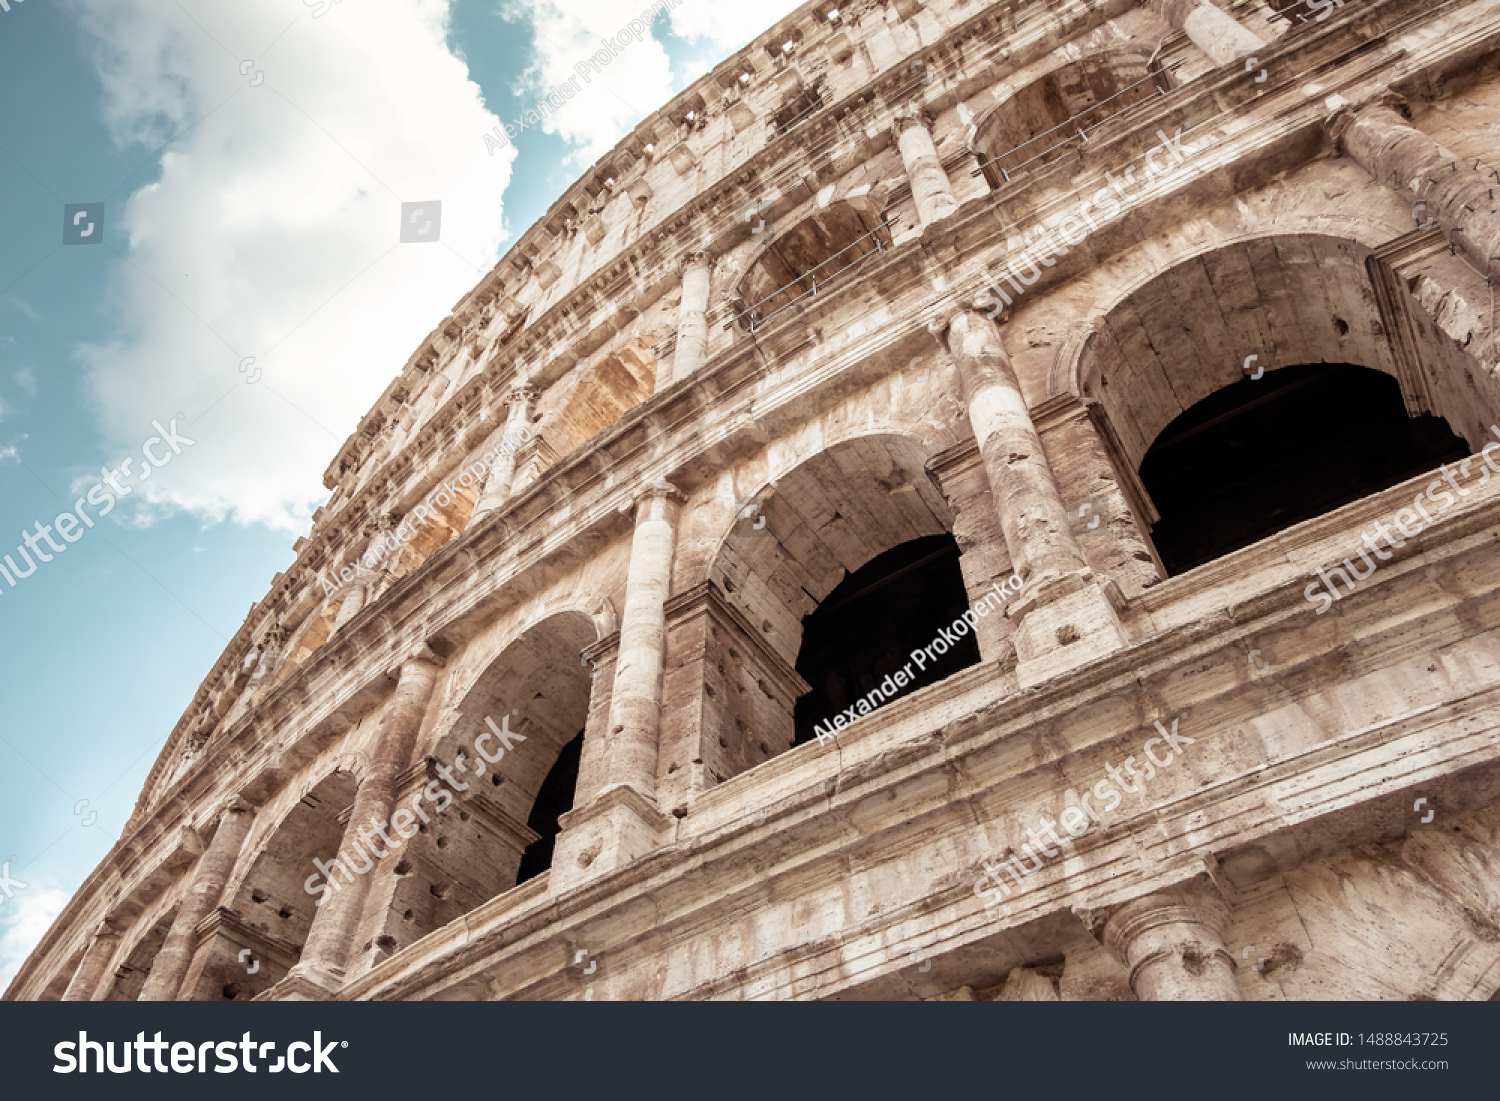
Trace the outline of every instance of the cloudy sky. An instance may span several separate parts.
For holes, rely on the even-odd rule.
[[[340,444],[425,335],[581,171],[670,96],[797,5],[785,0],[753,5],[684,0],[587,83],[561,113],[497,151],[483,136],[517,118],[651,2],[644,0],[92,0],[9,0],[0,20],[0,348],[0,554],[36,571],[0,593],[0,989],[118,834],[165,739],[206,674],[327,497],[320,478]],[[108,478],[130,492],[65,543],[37,531]],[[437,242],[400,243],[402,203],[442,204]],[[177,440],[141,458],[158,422]]]

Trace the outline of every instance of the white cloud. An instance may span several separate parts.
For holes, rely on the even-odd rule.
[[[133,182],[134,194],[107,200],[105,244],[129,259],[111,261],[112,339],[78,349],[104,436],[103,457],[137,453],[153,421],[184,413],[193,446],[137,490],[147,504],[188,509],[201,516],[305,531],[306,515],[325,493],[320,477],[332,456],[417,345],[496,259],[503,234],[501,195],[510,179],[514,150],[488,156],[482,138],[496,123],[462,62],[446,46],[449,0],[367,0],[330,7],[321,19],[295,0],[233,5],[193,0],[66,0],[87,36],[104,91],[103,115],[119,143],[175,141]],[[440,242],[398,245],[401,201],[441,201]]]
[[[35,371],[28,367],[16,372],[13,377],[18,387],[31,396],[35,397],[37,393],[37,385]],[[14,344],[13,338],[10,343]]]
[[[680,89],[798,6],[797,0],[775,0],[770,4],[722,4],[712,0],[680,0],[667,14],[671,30],[664,27],[659,13],[641,37],[630,23],[651,8],[652,0],[547,0],[516,0],[507,7],[507,17],[529,22],[535,33],[536,55],[520,81],[522,98],[540,97],[571,79],[580,92],[540,123],[545,132],[556,133],[577,147],[569,161],[580,167],[591,164]],[[670,34],[705,44],[714,56],[710,62],[692,61],[675,79],[667,52],[658,40]],[[617,51],[610,51],[602,38],[615,38]],[[630,41],[620,49],[622,31]],[[588,63],[599,52],[597,68]]]
[[[0,992],[7,988],[32,950],[50,927],[69,899],[69,892],[32,883],[0,904]]]
[[[529,103],[568,83],[579,92],[541,122],[542,130],[559,135],[577,147],[570,160],[579,166],[590,164],[674,94],[670,60],[663,46],[650,35],[664,33],[661,14],[655,12],[649,28],[640,17],[653,0],[624,4],[616,0],[564,0],[564,7],[551,0],[519,0],[505,9],[508,18],[529,23],[535,35],[536,54],[519,82],[518,96]],[[603,38],[615,38],[616,50],[608,49]],[[589,64],[598,53],[597,64]]]
[[[726,56],[742,47],[800,6],[799,0],[773,0],[755,3],[719,3],[714,0],[686,0],[672,12],[673,31],[690,41],[704,41],[715,47],[721,55]]]
[[[17,295],[12,294],[0,298],[0,301],[8,302],[13,304],[30,319],[35,322],[41,323],[41,318],[37,311]]]

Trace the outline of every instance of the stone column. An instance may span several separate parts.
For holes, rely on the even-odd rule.
[[[377,728],[371,763],[358,788],[331,878],[340,885],[325,896],[314,917],[300,961],[293,973],[326,988],[340,986],[355,929],[361,917],[374,869],[360,876],[349,869],[370,865],[365,845],[379,858],[389,854],[380,847],[379,831],[386,828],[394,810],[400,777],[411,766],[417,735],[443,660],[424,646],[423,651],[400,665],[397,688],[382,710]]]
[[[1115,912],[1106,922],[1103,939],[1109,951],[1128,969],[1130,986],[1141,1001],[1231,1001],[1240,1000],[1233,957],[1224,943],[1223,934],[1232,920],[1229,909],[1219,898],[1204,891],[1175,888],[1132,901]]]
[[[647,487],[637,498],[636,518],[609,715],[605,786],[628,785],[647,798],[654,798],[666,632],[665,606],[669,596],[677,526],[683,497],[674,487],[664,483]]]
[[[686,378],[695,372],[703,362],[707,340],[707,312],[710,294],[711,260],[707,253],[697,252],[688,255],[684,267],[676,346],[670,372],[658,371],[656,392],[664,390],[673,382]]]
[[[356,576],[349,584],[349,589],[340,607],[330,631],[330,635],[334,634],[362,610],[369,601],[377,583],[380,563],[386,553],[382,545],[387,532],[397,525],[397,517],[388,514],[369,522],[364,530],[369,536],[355,560]],[[377,564],[374,569],[367,568],[362,563],[373,556]]]
[[[1457,250],[1466,255],[1479,271],[1491,273],[1492,258],[1500,254],[1500,209],[1491,197],[1491,187],[1500,185],[1404,119],[1399,109],[1405,105],[1399,96],[1387,95],[1363,105],[1341,107],[1328,119],[1328,130],[1341,151],[1385,187],[1404,192],[1427,204],[1422,217],[1435,219]]]
[[[959,205],[936,151],[927,120],[919,111],[913,111],[896,116],[894,127],[897,143],[910,184],[919,219],[923,228],[955,211]]]
[[[194,868],[191,883],[181,902],[161,949],[157,954],[138,1000],[147,1001],[172,1000],[176,998],[196,945],[196,928],[206,915],[219,905],[225,884],[234,867],[254,816],[249,806],[237,800],[224,811],[212,840]]]
[[[1128,639],[1117,613],[1118,590],[1109,580],[1100,588],[1070,527],[1068,515],[997,326],[982,314],[962,308],[947,321],[934,321],[933,332],[946,332],[947,345],[956,364],[972,426],[1014,572],[1024,580],[1024,591],[1007,604],[1005,616],[1022,627],[1015,635],[1019,681],[1025,688],[1123,646]]]
[[[981,313],[962,309],[947,322],[947,346],[955,358],[969,416],[1015,570],[1033,584],[1086,569],[1085,557],[1071,532],[1067,513],[997,326]]]
[[[516,470],[516,454],[524,443],[530,439],[530,426],[535,401],[539,398],[537,390],[523,383],[511,390],[508,415],[502,438],[497,445],[499,450],[487,476],[470,519],[470,527],[483,516],[503,506],[510,497]]]
[[[1267,47],[1267,42],[1208,0],[1153,0],[1151,7],[1174,29],[1183,31],[1193,43],[1219,65],[1227,64],[1249,53],[1254,53]]]
[[[952,533],[960,548],[959,564],[970,608],[983,604],[1012,574],[1010,559],[985,469],[973,441],[967,441],[930,461],[929,468],[935,475],[954,518]],[[1014,660],[1013,624],[1002,607],[977,618],[972,629],[984,662]]]
[[[98,993],[100,984],[118,947],[120,935],[107,919],[99,924],[85,951],[84,956],[71,979],[61,1000],[66,1001],[93,1001]]]

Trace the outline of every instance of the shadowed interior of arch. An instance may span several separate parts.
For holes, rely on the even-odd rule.
[[[911,651],[928,646],[969,607],[958,562],[960,550],[952,534],[916,538],[889,549],[850,574],[803,621],[802,645],[795,668],[813,689],[796,700],[794,746],[814,739],[814,726],[826,726],[834,717],[860,701],[910,661]],[[971,632],[921,670],[911,663],[912,681],[896,690],[892,699],[905,696],[979,662],[981,653]]]
[[[563,747],[556,761],[543,781],[527,821],[528,827],[540,836],[523,851],[516,882],[520,885],[549,869],[552,864],[556,839],[561,830],[560,817],[573,808],[585,731],[581,731]]]
[[[1446,463],[1463,459],[1471,450],[1439,416],[1408,418],[1397,381],[1381,372],[1346,364],[1318,364],[1280,369],[1256,381],[1248,378],[1218,390],[1177,417],[1155,438],[1140,467],[1141,480],[1161,515],[1151,533],[1167,573],[1174,576]]]

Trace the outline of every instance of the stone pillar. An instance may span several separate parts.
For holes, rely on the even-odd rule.
[[[443,660],[424,647],[422,652],[400,665],[398,685],[380,714],[370,766],[359,787],[330,880],[341,884],[326,896],[315,914],[299,964],[292,973],[327,989],[340,986],[354,931],[362,914],[373,870],[360,876],[349,869],[370,865],[364,844],[379,858],[389,854],[380,848],[379,830],[386,828],[394,810],[400,777],[410,767],[419,729]]]
[[[683,497],[674,487],[663,483],[647,487],[637,498],[636,518],[609,715],[605,786],[627,785],[651,800],[655,794],[666,628],[665,606],[669,596],[677,526]]]
[[[495,460],[492,464],[470,519],[470,527],[483,516],[503,506],[510,497],[516,470],[516,455],[523,443],[530,439],[530,427],[534,404],[538,397],[537,390],[523,383],[511,390],[509,409],[505,427]]]
[[[1208,0],[1154,0],[1153,7],[1170,26],[1184,32],[1192,42],[1219,65],[1224,65],[1245,55],[1265,49],[1268,43]]]
[[[966,441],[928,462],[954,517],[952,533],[960,548],[959,564],[971,609],[981,604],[1012,575],[1010,558],[985,469],[973,441]],[[1003,607],[977,618],[973,630],[984,662],[1014,662],[1013,623],[1007,618]]]
[[[968,412],[1014,567],[1031,584],[1086,569],[1085,557],[1070,529],[1067,513],[996,324],[980,313],[962,309],[947,322],[947,346],[956,360]]]
[[[1435,219],[1451,242],[1480,271],[1492,273],[1492,258],[1500,254],[1500,209],[1491,197],[1491,187],[1500,185],[1407,121],[1397,109],[1405,105],[1399,96],[1388,95],[1362,105],[1341,107],[1328,119],[1328,130],[1342,153],[1361,166],[1381,185],[1410,195],[1427,204],[1422,217]]]
[[[905,167],[919,219],[923,228],[955,211],[959,205],[937,153],[926,118],[918,111],[896,116],[894,128],[898,147]]]
[[[947,344],[958,371],[969,416],[1014,572],[1024,580],[1024,591],[1007,605],[1005,615],[1023,628],[1015,635],[1019,681],[1025,688],[1125,645],[1126,635],[1117,613],[1118,590],[1108,581],[1100,588],[1071,529],[1063,501],[996,325],[981,313],[960,309],[950,320],[934,322],[933,332],[946,332]]]
[[[1223,934],[1232,920],[1229,909],[1219,898],[1202,890],[1174,889],[1150,895],[1125,904],[1106,921],[1103,939],[1108,949],[1128,970],[1131,989],[1143,1001],[1240,1001],[1233,957],[1224,943]]]
[[[349,584],[348,592],[340,606],[330,631],[331,636],[358,614],[369,601],[378,582],[378,570],[383,568],[380,564],[386,553],[383,544],[386,532],[397,526],[397,517],[387,514],[367,523],[363,531],[369,535],[354,561],[356,576]],[[377,564],[374,569],[368,568],[363,563],[372,556]]]
[[[120,935],[107,919],[99,924],[85,951],[83,958],[74,973],[61,1000],[66,1001],[93,1001],[99,992],[100,984],[119,945]]]
[[[212,840],[194,868],[191,883],[179,906],[167,936],[151,967],[150,972],[138,1000],[147,1001],[175,1000],[196,946],[196,928],[206,915],[219,905],[225,884],[234,867],[254,816],[248,805],[236,800],[224,811]]]
[[[710,294],[711,260],[707,253],[697,252],[688,255],[684,267],[676,346],[670,373],[658,371],[656,391],[660,392],[673,382],[686,378],[695,372],[703,362],[707,340],[707,312]]]

